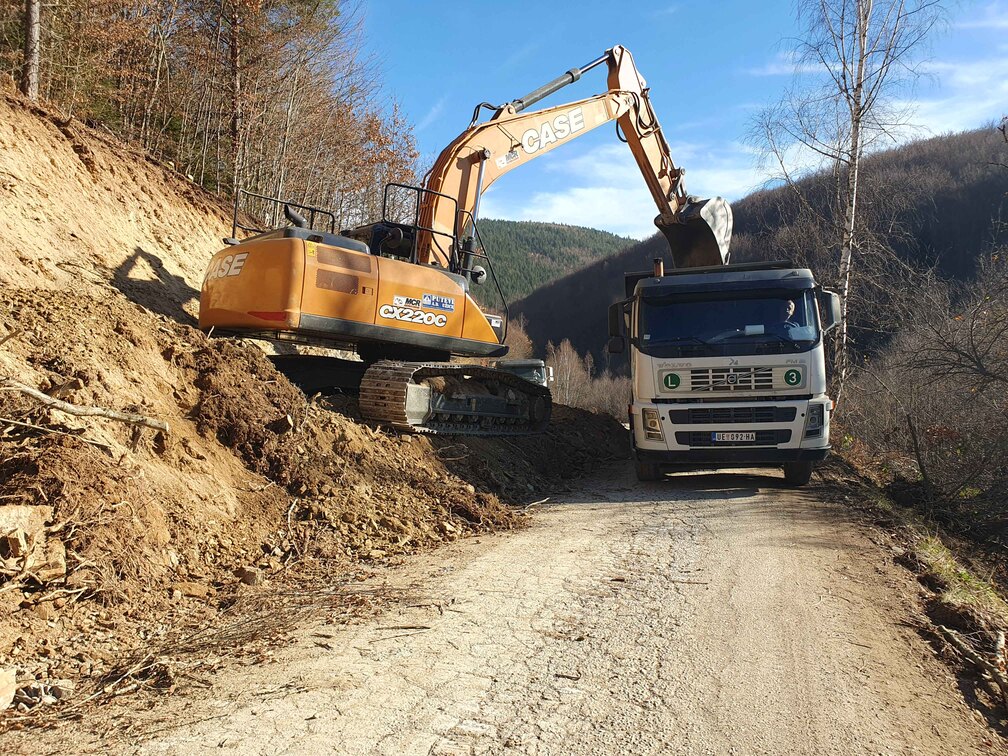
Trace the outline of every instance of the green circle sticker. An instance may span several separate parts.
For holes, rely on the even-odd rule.
[[[802,379],[801,371],[796,369],[789,369],[784,374],[784,382],[789,386],[796,386],[800,384]]]
[[[675,373],[666,373],[663,379],[664,387],[670,390],[673,390],[679,387],[681,380],[679,375]]]

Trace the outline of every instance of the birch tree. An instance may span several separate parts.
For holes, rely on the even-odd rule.
[[[912,114],[907,97],[922,74],[922,59],[932,32],[945,16],[940,0],[798,0],[797,9],[800,36],[786,43],[787,53],[795,68],[794,80],[779,101],[759,114],[755,123],[755,136],[767,165],[773,165],[777,176],[801,196],[799,179],[815,170],[829,170],[833,178],[833,195],[826,204],[801,197],[804,215],[815,217],[825,232],[836,261],[836,284],[842,296],[843,322],[839,330],[835,367],[836,397],[841,396],[848,369],[848,314],[863,226],[859,195],[861,160],[866,151],[894,142],[906,135]]]

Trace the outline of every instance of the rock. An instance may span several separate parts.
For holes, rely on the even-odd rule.
[[[31,572],[43,582],[49,582],[61,579],[66,575],[65,546],[57,539],[46,539],[45,524],[52,519],[52,508],[47,506],[19,505],[5,505],[0,508],[0,559],[12,559],[21,560],[24,569]]]
[[[237,569],[235,573],[241,583],[251,586],[261,585],[264,581],[263,573],[257,568],[250,566],[244,566]]]
[[[0,670],[0,711],[7,709],[13,701],[17,689],[16,682],[16,671],[12,668],[4,668]]]
[[[181,581],[173,584],[171,589],[179,591],[182,595],[194,598],[206,599],[212,590],[207,586],[203,584],[191,581]]]
[[[52,520],[52,508],[48,506],[24,505],[5,505],[0,507],[0,537],[19,531],[24,533],[28,547],[45,541],[44,531],[45,523]]]
[[[52,681],[50,688],[50,694],[57,699],[64,700],[72,695],[75,690],[75,686],[72,681],[64,679]]]
[[[44,561],[32,570],[42,582],[51,582],[63,579],[66,575],[66,552],[64,544],[59,539],[49,539],[46,545]]]
[[[390,516],[381,516],[379,519],[379,524],[385,529],[400,533],[406,532],[408,529],[404,523],[396,517],[388,515]]]
[[[48,621],[56,618],[57,614],[52,604],[48,602],[42,602],[35,605],[32,610],[34,614],[43,620]]]
[[[18,559],[26,556],[29,552],[29,547],[27,535],[22,529],[15,529],[6,535],[0,538],[0,555],[3,559],[14,562]]]

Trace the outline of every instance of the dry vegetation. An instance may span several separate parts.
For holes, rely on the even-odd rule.
[[[380,82],[361,48],[361,9],[356,3],[331,0],[310,3],[239,0],[150,3],[119,0],[98,3],[79,0],[49,4],[29,0],[39,14],[37,96],[64,115],[109,130],[218,195],[232,195],[235,187],[336,209],[338,228],[373,220],[379,215],[385,182],[413,179],[416,156],[411,126],[382,91]],[[25,1],[0,0],[0,70],[24,85],[26,49]]]

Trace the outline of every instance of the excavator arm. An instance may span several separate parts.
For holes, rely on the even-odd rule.
[[[615,120],[641,171],[659,211],[655,223],[667,238],[676,268],[727,264],[731,231],[731,209],[723,199],[697,200],[687,195],[683,183],[684,171],[673,164],[668,146],[650,101],[648,86],[634,65],[631,53],[617,45],[586,65],[572,70],[523,97],[495,108],[485,103],[477,107],[472,124],[443,150],[425,178],[425,190],[420,210],[420,232],[417,249],[419,262],[467,268],[442,241],[464,237],[477,216],[481,196],[500,176],[602,125]],[[580,78],[582,74],[603,63],[608,65],[608,91],[589,98],[528,113],[525,109]],[[486,122],[476,123],[482,107],[495,111]]]

